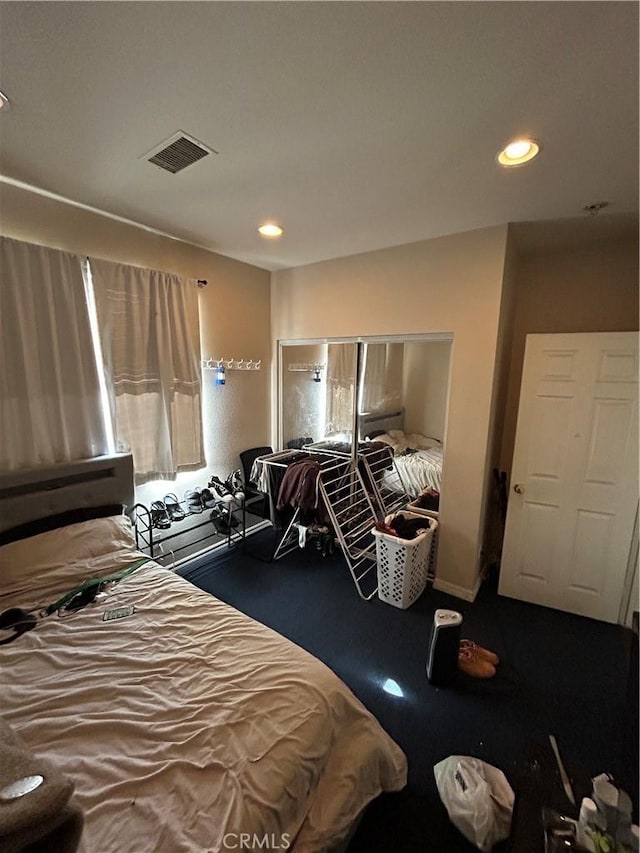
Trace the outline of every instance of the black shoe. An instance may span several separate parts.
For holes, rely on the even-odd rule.
[[[243,502],[245,497],[244,488],[244,483],[240,469],[237,469],[228,476],[225,482],[226,487],[233,495],[236,502],[241,503]]]
[[[204,508],[201,492],[195,489],[186,491],[184,497],[186,504],[188,513],[192,514],[202,513]]]
[[[210,508],[215,506],[219,499],[216,493],[211,491],[209,488],[204,488],[200,494],[201,500],[204,508]]]
[[[150,508],[151,512],[151,518],[152,526],[161,529],[168,529],[171,525],[171,519],[167,510],[167,508],[163,501],[153,501]]]
[[[180,521],[182,520],[187,516],[181,507],[176,495],[172,493],[165,495],[164,502],[166,509],[171,521]]]
[[[224,513],[222,513],[220,509],[214,508],[210,515],[210,519],[217,532],[223,535],[228,535],[230,530],[228,522]]]
[[[212,476],[208,484],[216,499],[225,503],[230,503],[234,501],[234,495],[225,484],[217,476]]]

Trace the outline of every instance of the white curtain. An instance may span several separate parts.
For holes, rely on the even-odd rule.
[[[404,347],[403,343],[378,343],[365,345],[365,360],[362,390],[360,401],[360,413],[372,413],[392,410],[401,406],[402,402],[402,380]]]
[[[351,433],[353,426],[355,371],[355,344],[329,344],[327,354],[327,386],[326,409],[326,434],[337,433]]]
[[[105,423],[101,406],[98,368],[95,360],[80,258],[74,255],[2,237],[0,241],[0,404],[0,470],[7,471],[97,456],[108,452]]]
[[[99,260],[89,259],[104,361],[112,389],[111,410],[118,449],[131,450],[133,457],[136,482],[140,484],[155,479],[173,479],[178,472],[202,468],[205,464],[202,430],[201,378],[197,290],[195,281],[186,281],[172,274]]]

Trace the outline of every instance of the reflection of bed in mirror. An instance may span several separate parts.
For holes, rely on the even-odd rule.
[[[362,414],[359,418],[359,437],[364,440],[373,440],[386,443],[392,448],[396,465],[406,490],[414,498],[427,487],[440,492],[441,488],[443,461],[443,444],[437,439],[417,433],[404,433],[404,409],[397,409],[391,412]]]

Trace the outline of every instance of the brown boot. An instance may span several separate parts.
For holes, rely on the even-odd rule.
[[[458,669],[467,675],[476,678],[486,679],[494,676],[496,672],[495,666],[488,661],[478,655],[474,649],[461,646],[458,656]]]
[[[460,643],[460,649],[469,649],[475,653],[480,658],[486,660],[495,667],[499,664],[499,657],[493,652],[478,645],[474,641],[467,639],[462,639]]]

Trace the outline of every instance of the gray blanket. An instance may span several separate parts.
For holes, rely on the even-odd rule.
[[[73,783],[56,770],[50,762],[35,755],[5,720],[0,717],[0,793],[8,786],[25,777],[40,775],[45,781],[34,790],[20,797],[7,800],[0,796],[0,853],[41,853],[53,851],[57,853],[74,853],[78,846],[83,826],[83,815],[73,798]]]

